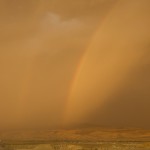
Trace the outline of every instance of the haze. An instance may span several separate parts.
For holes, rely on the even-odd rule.
[[[136,127],[150,128],[150,96],[149,92],[150,86],[149,68],[150,60],[150,8],[150,0],[144,0],[75,0],[0,0],[0,72],[0,123],[0,128],[58,128],[63,126],[82,125],[88,126],[88,124],[97,125],[107,127]]]

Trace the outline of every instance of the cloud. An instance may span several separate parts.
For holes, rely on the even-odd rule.
[[[72,30],[77,30],[81,28],[82,26],[82,22],[79,20],[75,18],[67,20],[63,20],[60,15],[50,12],[49,12],[43,17],[42,26],[43,28],[50,31],[60,31],[58,32],[62,31],[64,32]]]

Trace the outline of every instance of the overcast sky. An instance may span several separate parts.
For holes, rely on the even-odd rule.
[[[59,127],[63,125],[74,124],[93,124],[112,127],[142,127],[146,128],[150,127],[150,96],[149,92],[150,86],[149,68],[150,30],[150,0],[86,0],[22,0],[0,0],[0,91],[0,127],[16,128],[23,127]]]

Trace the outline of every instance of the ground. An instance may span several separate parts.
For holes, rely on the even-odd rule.
[[[150,130],[134,129],[109,129],[99,128],[95,127],[97,128],[90,128],[76,129],[72,130],[72,129],[53,130],[49,130],[23,131],[15,131],[1,132],[0,135],[1,140],[0,143],[0,150],[150,150]]]

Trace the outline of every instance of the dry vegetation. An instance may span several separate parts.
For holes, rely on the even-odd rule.
[[[5,150],[59,150],[130,150],[150,150],[150,130],[132,129],[113,129],[91,128],[83,128],[85,129],[65,130],[56,130],[34,131],[17,131],[1,132],[0,135],[1,140],[0,149]]]
[[[88,141],[92,142],[107,141],[149,141],[150,139],[150,130],[134,129],[114,129],[94,128],[82,128],[84,129],[79,129],[69,130],[71,129],[63,130],[54,130],[28,131],[17,131],[1,132],[0,135],[0,139],[6,141],[4,140],[15,141],[34,141],[32,140],[39,141],[64,141]]]

